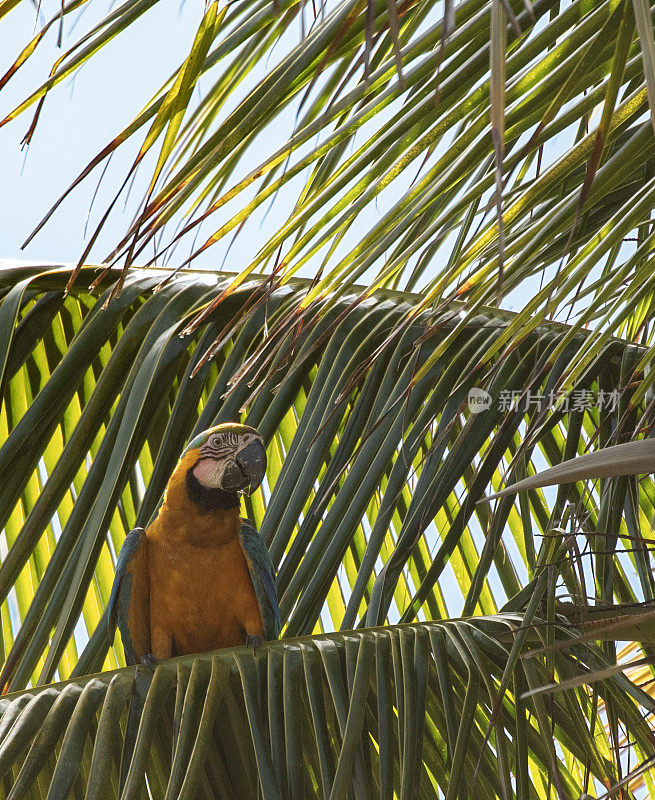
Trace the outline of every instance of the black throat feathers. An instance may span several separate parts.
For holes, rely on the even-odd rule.
[[[193,473],[193,469],[189,468],[186,473],[186,486],[189,497],[202,511],[206,512],[217,509],[221,509],[226,510],[234,508],[238,508],[240,503],[239,496],[236,492],[230,492],[219,489],[209,489],[203,486],[198,480]]]

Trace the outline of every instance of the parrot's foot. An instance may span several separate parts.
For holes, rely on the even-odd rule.
[[[253,648],[253,652],[256,653],[259,647],[265,640],[264,638],[258,635],[249,635],[246,631],[242,629],[243,635],[244,635],[245,645]]]
[[[141,663],[146,666],[153,671],[154,671],[160,661],[151,653],[147,653],[141,660]]]

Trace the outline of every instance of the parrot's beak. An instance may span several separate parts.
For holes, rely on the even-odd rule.
[[[243,487],[250,494],[256,490],[262,482],[265,475],[267,462],[266,451],[263,445],[260,441],[253,441],[236,454],[236,461],[240,469],[248,481],[247,486]]]

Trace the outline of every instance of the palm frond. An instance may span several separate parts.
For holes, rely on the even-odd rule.
[[[635,432],[643,405],[631,405],[630,387],[646,349],[613,338],[590,346],[595,355],[571,394],[558,394],[563,377],[588,335],[555,323],[538,326],[489,369],[481,358],[515,323],[511,313],[486,309],[461,331],[458,305],[438,315],[422,313],[399,333],[397,324],[420,303],[420,297],[387,290],[353,305],[358,292],[335,301],[316,325],[303,326],[293,310],[308,284],[300,280],[272,291],[264,276],[253,276],[210,312],[193,335],[179,334],[230,285],[232,277],[183,270],[162,285],[157,271],[131,273],[120,295],[106,303],[119,271],[105,273],[97,297],[86,291],[99,272],[86,266],[66,295],[73,269],[10,265],[0,273],[0,359],[2,388],[0,615],[4,664],[0,680],[12,694],[0,721],[0,764],[15,798],[33,784],[55,797],[127,786],[138,795],[145,776],[155,797],[235,796],[346,797],[353,786],[372,796],[435,796],[542,797],[551,784],[563,798],[620,782],[638,759],[649,758],[651,697],[617,672],[595,679],[616,664],[614,641],[630,638],[652,653],[653,480],[607,479],[599,486],[569,485],[549,494],[534,488],[493,508],[477,504],[486,491]],[[110,649],[104,619],[116,554],[128,530],[153,518],[176,459],[194,432],[226,420],[244,420],[260,429],[268,446],[268,479],[245,509],[266,539],[277,569],[284,639],[253,656],[242,650],[162,665],[155,671],[107,673],[125,663],[119,640]],[[258,344],[277,329],[273,361],[262,360]],[[120,723],[123,753],[106,745]],[[608,730],[597,710],[599,696],[606,703]],[[453,342],[436,360],[432,357],[452,335]],[[632,748],[619,748],[623,730]]]
[[[49,785],[49,797],[101,797],[109,790],[124,797],[139,796],[147,783],[152,796],[169,798],[298,797],[346,798],[352,790],[362,797],[510,797],[540,797],[546,788],[528,777],[549,771],[561,796],[576,797],[592,785],[609,787],[621,778],[612,760],[610,740],[595,709],[590,689],[562,688],[547,701],[530,690],[548,681],[544,663],[530,656],[530,642],[541,642],[544,623],[533,617],[522,653],[502,690],[515,640],[528,620],[512,614],[475,619],[403,625],[299,638],[264,645],[256,657],[244,647],[221,651],[213,656],[172,659],[154,670],[129,668],[4,698],[0,707],[0,773],[13,781],[12,800],[39,786]],[[655,710],[655,702],[618,673],[603,681],[596,696],[611,705],[618,723],[630,728],[636,757],[646,760],[652,749],[652,733],[647,721]],[[565,625],[555,634],[569,643],[566,652],[558,651],[553,664],[559,676],[587,676],[607,662],[602,650],[592,645],[576,645]],[[575,765],[586,762],[586,775]]]

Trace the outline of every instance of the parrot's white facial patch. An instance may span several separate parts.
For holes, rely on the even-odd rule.
[[[222,488],[222,479],[225,467],[225,462],[216,460],[212,458],[204,458],[197,463],[193,469],[193,473],[195,477],[201,485],[208,489],[218,489]]]

